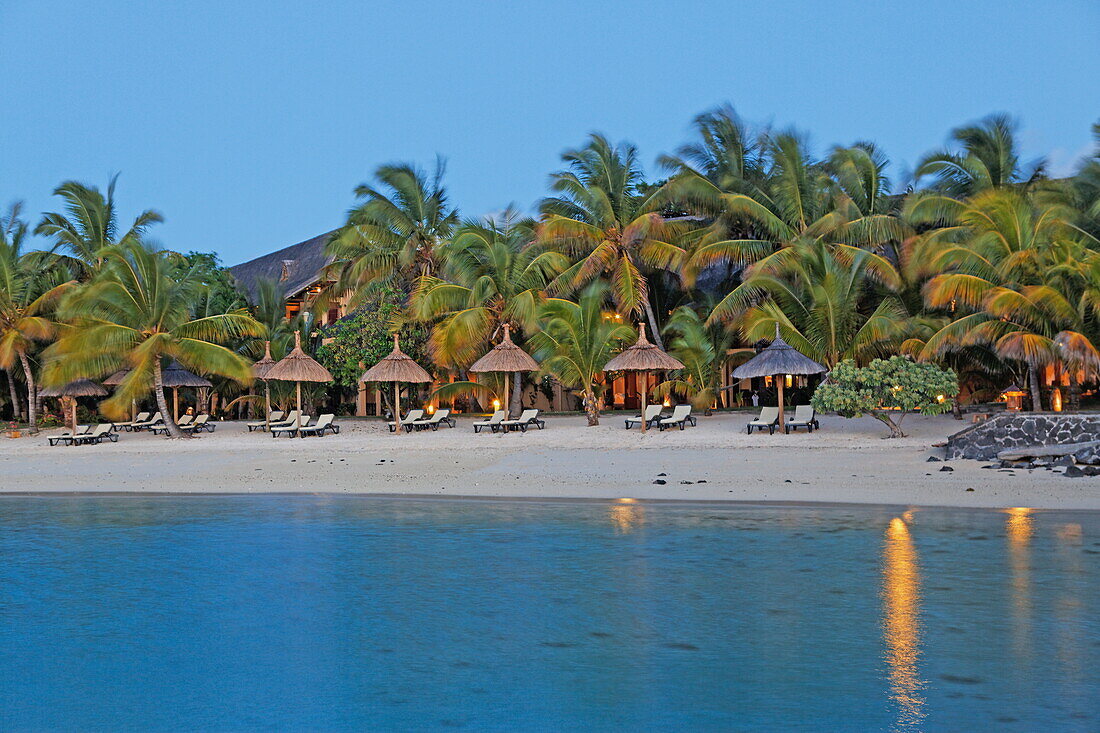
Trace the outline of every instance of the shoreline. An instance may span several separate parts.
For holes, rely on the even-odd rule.
[[[145,433],[123,433],[118,443],[76,447],[47,447],[48,430],[32,438],[0,441],[0,496],[319,495],[362,495],[423,498],[605,501],[626,498],[642,501],[729,504],[865,505],[997,509],[1016,507],[1100,511],[1100,478],[1069,478],[1044,470],[993,470],[976,461],[927,462],[943,453],[932,446],[966,425],[948,417],[911,416],[905,423],[909,438],[884,440],[881,424],[870,418],[854,420],[824,416],[820,432],[789,434],[745,433],[746,414],[726,413],[700,418],[698,427],[647,434],[624,430],[619,415],[606,415],[597,428],[587,428],[580,416],[550,416],[545,431],[505,434],[474,434],[466,417],[459,418],[459,428],[393,436],[379,420],[344,420],[341,434],[317,439],[273,438],[263,432],[247,433],[242,423],[218,423],[216,432],[194,440],[170,440]]]

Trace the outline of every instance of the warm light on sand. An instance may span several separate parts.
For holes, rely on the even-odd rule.
[[[883,548],[883,585],[884,615],[883,628],[891,696],[898,706],[898,728],[917,726],[924,717],[924,700],[921,694],[923,683],[919,675],[919,606],[920,580],[916,551],[906,522],[901,517],[894,517],[887,528]]]

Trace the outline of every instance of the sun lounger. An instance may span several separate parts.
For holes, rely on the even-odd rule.
[[[657,424],[660,430],[673,427],[678,426],[680,430],[684,430],[687,424],[696,425],[695,419],[691,415],[691,405],[678,405],[674,407],[672,415],[670,417],[659,420]]]
[[[88,433],[90,426],[84,425],[76,425],[76,432],[66,431],[58,435],[48,438],[49,445],[54,446],[62,442],[69,444],[73,443],[74,438]]]
[[[128,430],[132,430],[135,424],[144,422],[148,420],[150,416],[150,412],[141,412],[132,420],[124,422],[116,422],[112,424],[115,430],[123,429]]]
[[[475,433],[479,433],[481,429],[488,428],[493,432],[497,432],[506,415],[505,411],[501,410],[496,410],[487,420],[477,421],[473,423]]]
[[[648,426],[653,426],[660,417],[663,407],[661,404],[647,405],[644,415],[644,420]],[[635,425],[640,425],[643,421],[643,416],[633,416],[635,417],[625,419],[625,428],[629,429]]]
[[[446,425],[453,428],[457,425],[455,419],[450,417],[450,408],[443,408],[438,410],[429,417],[414,421],[411,425],[414,429],[419,430],[429,429],[437,431],[440,425]]]
[[[298,432],[300,437],[305,437],[309,435],[320,437],[324,435],[326,430],[334,434],[338,434],[341,426],[334,424],[334,414],[322,414],[318,419],[317,423],[311,426],[302,427]]]
[[[118,437],[113,431],[113,425],[110,423],[99,424],[91,431],[85,434],[74,436],[73,441],[75,445],[92,444],[100,444],[104,439],[108,439],[117,443]]]
[[[283,422],[284,415],[284,411],[272,411],[269,415],[267,421],[250,422],[245,424],[249,432],[256,430],[266,430],[269,423],[273,425],[278,424]]]
[[[519,418],[512,420],[505,420],[499,424],[505,431],[518,429],[525,433],[529,427],[534,426],[541,430],[545,428],[545,421],[538,419],[539,409],[524,409]]]
[[[273,438],[277,437],[281,434],[285,434],[289,437],[294,437],[297,433],[300,427],[303,428],[308,427],[311,416],[303,414],[300,419],[300,426],[297,422],[285,423],[278,426],[272,426],[271,430],[271,434]]]
[[[812,406],[808,405],[797,405],[795,411],[795,415],[789,418],[784,426],[785,434],[804,426],[810,433],[815,429],[819,429],[819,424],[816,418],[816,413]]]
[[[196,418],[194,415],[184,415],[176,422],[176,426],[182,430],[189,430]],[[162,433],[168,436],[168,426],[162,422],[161,423],[150,426],[150,430],[154,435]]]
[[[188,432],[195,433],[204,431],[214,432],[215,426],[210,420],[209,414],[201,414],[191,422],[185,425],[181,424],[180,427]]]
[[[147,420],[140,422],[136,421],[132,424],[130,429],[133,431],[139,431],[143,429],[147,429],[159,424],[163,423],[162,412],[156,412],[152,417]]]
[[[286,416],[280,421],[271,423],[271,428],[282,427],[286,427],[292,425],[296,425],[296,421],[299,414],[299,410],[292,410],[286,414]]]
[[[769,434],[773,434],[779,423],[779,407],[762,407],[759,416],[747,424],[747,433],[751,434],[754,428],[761,430],[768,428]]]
[[[411,409],[401,421],[401,427],[407,432],[411,432],[412,428],[410,424],[423,418],[424,413],[424,409]],[[396,422],[388,422],[389,432],[396,432]]]

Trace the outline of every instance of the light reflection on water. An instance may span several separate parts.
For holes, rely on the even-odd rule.
[[[898,706],[897,728],[902,729],[918,729],[924,717],[924,700],[921,693],[923,685],[918,668],[920,623],[919,614],[920,579],[916,552],[905,520],[896,516],[888,525],[883,549],[884,567],[884,633],[887,650],[891,696]]]
[[[1100,514],[1014,509],[997,512],[883,507],[672,505],[623,499],[605,502],[431,501],[352,497],[0,498],[0,730],[468,728],[472,730],[585,729],[1035,730],[1100,730]]]

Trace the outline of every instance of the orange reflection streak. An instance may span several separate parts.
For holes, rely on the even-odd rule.
[[[1006,510],[1006,534],[1009,545],[1009,561],[1012,580],[1012,591],[1014,643],[1018,654],[1027,654],[1030,646],[1030,624],[1031,608],[1030,585],[1030,542],[1034,532],[1033,510],[1025,507],[1014,507]]]
[[[886,531],[883,554],[884,633],[891,697],[898,705],[897,729],[918,728],[924,716],[924,701],[921,692],[924,685],[919,675],[919,610],[920,578],[916,551],[907,526],[901,518],[892,519]]]
[[[624,498],[609,507],[609,517],[618,534],[628,534],[643,524],[645,520],[644,508],[636,503],[634,499]]]

